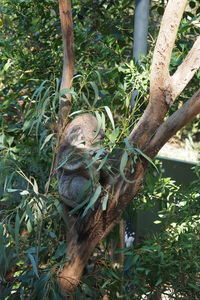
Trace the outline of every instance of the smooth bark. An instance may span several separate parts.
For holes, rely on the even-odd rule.
[[[59,117],[59,124],[62,130],[66,122],[66,118],[70,111],[71,94],[67,93],[66,89],[70,89],[72,85],[73,78],[74,72],[74,66],[73,43],[74,38],[73,33],[73,26],[72,15],[71,0],[59,0],[58,2],[59,6],[59,10],[61,26],[63,43],[63,67],[61,84],[60,89],[64,93],[62,93],[60,98]]]

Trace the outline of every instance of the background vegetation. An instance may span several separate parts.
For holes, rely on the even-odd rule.
[[[1,123],[0,138],[0,257],[0,294],[2,299],[60,299],[56,283],[56,273],[64,262],[66,249],[63,225],[65,220],[57,191],[57,186],[53,167],[56,143],[56,133],[54,124],[57,118],[59,89],[59,80],[62,67],[62,45],[57,1],[51,0],[36,1],[32,0],[2,0],[0,8],[1,44],[0,73],[0,119]],[[76,295],[76,299],[86,299],[86,295],[98,299],[106,293],[113,299],[119,297],[127,299],[150,299],[161,292],[171,294],[171,299],[199,299],[200,295],[200,249],[199,237],[200,223],[199,180],[186,189],[178,185],[169,178],[163,178],[152,170],[147,176],[145,190],[127,210],[134,215],[135,210],[144,210],[159,203],[161,208],[157,220],[162,228],[155,235],[151,235],[130,249],[124,249],[125,257],[125,266],[121,269],[114,268],[108,249],[109,238],[97,251],[95,259],[90,262]],[[164,9],[164,1],[152,1],[150,16],[149,38],[149,53],[141,66],[136,66],[132,60],[134,4],[132,0],[87,0],[83,1],[73,1],[73,8],[75,39],[75,55],[76,65],[73,101],[74,111],[82,109],[89,110],[99,109],[100,114],[104,105],[110,108],[115,118],[116,130],[112,130],[111,125],[107,121],[106,141],[114,144],[129,134],[129,129],[139,117],[148,100],[149,83],[148,79],[150,63],[161,16]],[[171,63],[172,72],[183,59],[190,48],[195,36],[200,33],[199,19],[200,11],[198,1],[190,1],[181,24]],[[194,141],[198,138],[199,120],[197,119],[180,133],[184,137],[190,135]],[[199,86],[200,71],[194,77],[182,97],[182,101],[187,100]],[[136,107],[130,113],[130,102],[133,83],[139,91]],[[198,166],[195,170],[199,179],[200,173]]]

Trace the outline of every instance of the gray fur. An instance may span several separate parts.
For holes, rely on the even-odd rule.
[[[66,126],[63,135],[63,139],[58,151],[57,160],[57,174],[59,189],[59,193],[62,199],[67,206],[74,208],[81,202],[85,200],[87,193],[87,197],[99,182],[100,175],[97,171],[97,167],[96,165],[86,168],[91,161],[93,152],[99,148],[95,145],[103,138],[102,130],[97,134],[98,123],[96,118],[92,115],[88,113],[78,116]],[[85,194],[82,192],[87,188]]]

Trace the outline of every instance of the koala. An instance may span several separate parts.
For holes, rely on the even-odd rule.
[[[86,199],[88,195],[90,195],[100,181],[100,172],[97,171],[97,163],[95,163],[88,167],[88,166],[92,159],[92,157],[100,147],[100,141],[105,137],[102,128],[97,134],[98,124],[97,119],[92,114],[86,113],[75,117],[66,127],[63,133],[62,140],[57,155],[57,177],[60,195],[65,204],[70,208],[75,208],[80,203]]]

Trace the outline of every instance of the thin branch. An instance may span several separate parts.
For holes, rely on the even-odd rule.
[[[165,143],[179,130],[189,122],[198,114],[200,113],[200,88],[182,107],[175,112],[161,125],[152,139],[149,144],[144,151],[147,155],[151,157],[155,157],[155,156]]]
[[[163,99],[163,92],[168,86],[170,82],[169,69],[169,65],[171,57],[172,52],[174,45],[178,30],[182,17],[184,11],[188,0],[169,0],[164,13],[161,24],[160,29],[155,48],[153,58],[151,70],[150,83],[150,101],[154,101],[156,102],[161,99],[165,100],[167,99]]]
[[[72,16],[71,1],[69,0],[59,0],[59,9],[61,25],[63,42],[63,52],[64,56],[63,63],[63,68],[61,85],[60,90],[71,88],[72,84],[74,70],[74,66],[73,43],[73,25]],[[66,113],[69,112],[70,108],[71,95],[65,92],[64,93],[64,97],[60,97],[59,123],[63,124],[64,118],[66,118]]]
[[[199,36],[194,44],[192,48],[182,63],[177,69],[176,71],[171,78],[172,89],[173,93],[173,98],[176,99],[180,94],[194,75],[196,71],[200,68],[200,36]]]

